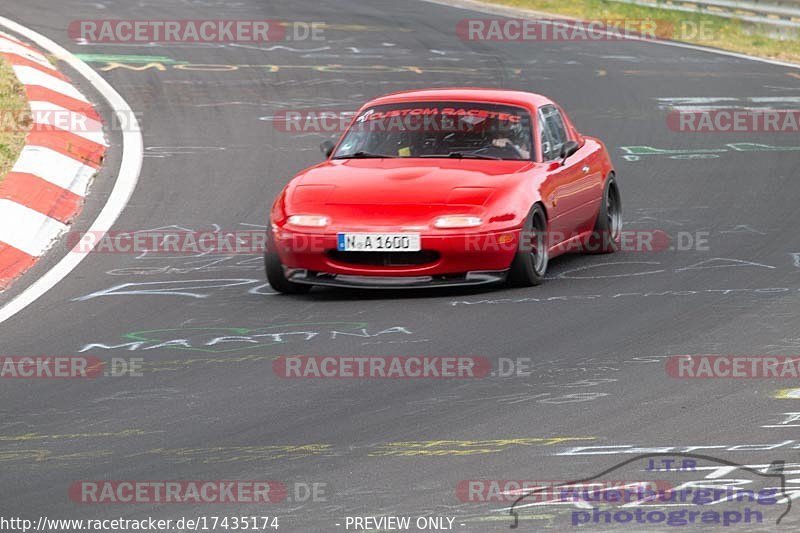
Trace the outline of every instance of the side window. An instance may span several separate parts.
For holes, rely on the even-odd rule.
[[[544,160],[550,160],[558,158],[564,144],[569,140],[563,120],[558,109],[551,105],[547,105],[542,107],[539,111],[539,118],[542,135],[542,141]],[[546,139],[550,144],[545,145]]]

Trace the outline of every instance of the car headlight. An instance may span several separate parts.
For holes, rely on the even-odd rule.
[[[330,219],[326,216],[318,215],[293,215],[288,218],[288,223],[298,226],[313,227],[321,228],[326,226],[330,223]]]
[[[444,229],[451,228],[461,228],[476,227],[482,225],[482,219],[476,216],[462,215],[451,215],[447,216],[442,216],[437,218],[434,222],[434,227]]]

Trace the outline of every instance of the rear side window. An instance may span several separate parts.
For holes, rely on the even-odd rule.
[[[538,120],[540,128],[543,158],[546,161],[557,159],[560,155],[561,149],[569,139],[562,116],[556,107],[551,105],[547,105],[540,108]]]

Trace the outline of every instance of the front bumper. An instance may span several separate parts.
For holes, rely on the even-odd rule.
[[[301,233],[278,228],[273,233],[272,248],[288,271],[287,276],[297,276],[292,281],[319,284],[334,283],[338,285],[356,286],[472,285],[497,282],[499,274],[509,269],[518,248],[519,230],[456,234],[421,234],[421,256],[403,264],[386,263],[370,264],[365,255],[362,259],[352,257],[344,258],[337,251],[337,233],[315,234]],[[305,271],[305,274],[294,274],[294,271]],[[377,278],[371,281],[357,278]],[[488,282],[486,273],[492,273]]]
[[[286,268],[287,278],[291,282],[303,284],[358,289],[412,289],[421,288],[477,286],[504,282],[507,277],[508,271],[488,271],[468,272],[464,274],[431,276],[365,276],[317,272],[300,269],[294,269]]]

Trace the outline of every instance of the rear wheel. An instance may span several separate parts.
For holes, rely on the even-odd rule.
[[[622,221],[621,197],[613,173],[606,181],[602,202],[592,235],[589,238],[584,248],[587,253],[598,254],[613,253],[620,249]]]
[[[288,294],[305,294],[310,291],[311,285],[300,284],[289,281],[286,277],[283,266],[277,253],[268,250],[264,255],[265,261],[266,276],[271,287],[278,292]]]
[[[510,269],[509,280],[513,286],[533,286],[541,284],[544,280],[548,264],[547,221],[544,210],[540,204],[535,204],[530,211],[520,236],[519,247]]]

